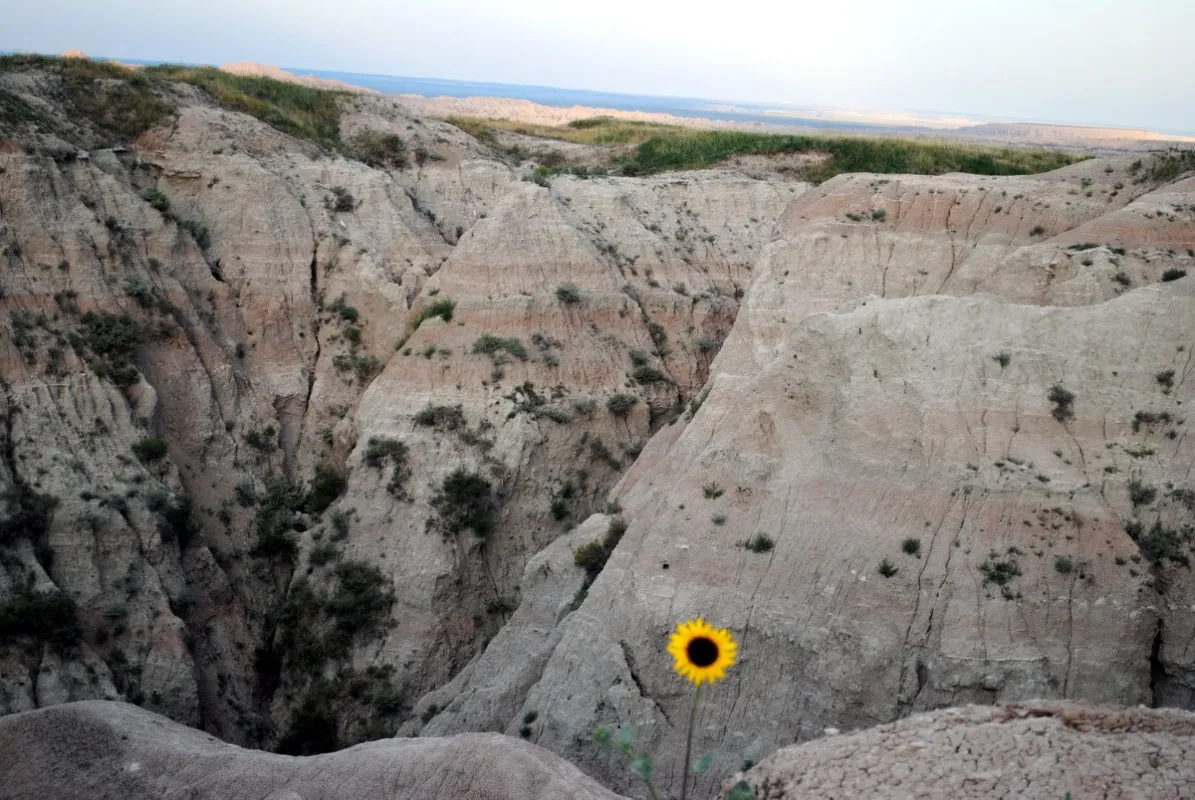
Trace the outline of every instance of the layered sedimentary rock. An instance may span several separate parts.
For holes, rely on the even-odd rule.
[[[634,724],[666,784],[677,784],[689,693],[662,650],[675,622],[698,614],[738,636],[742,662],[705,697],[696,747],[721,753],[696,788],[708,797],[743,763],[830,727],[864,727],[943,705],[1043,697],[1192,706],[1190,543],[1193,514],[1190,357],[1195,340],[1195,185],[1187,155],[1089,161],[1036,177],[842,175],[816,187],[722,169],[638,178],[545,177],[455,128],[371,95],[340,97],[337,151],[219,106],[189,83],[156,88],[170,112],[130,142],[112,135],[106,108],[68,115],[58,77],[32,66],[3,73],[0,154],[0,372],[4,428],[0,530],[0,711],[15,712],[86,698],[126,698],[231,741],[304,754],[389,735],[500,731],[530,738],[620,790],[633,785],[624,761],[591,743],[595,726]]]
[[[32,68],[5,72],[0,181],[4,410],[5,563],[0,589],[15,617],[63,621],[58,638],[22,632],[0,658],[0,709],[10,712],[89,697],[128,698],[234,741],[270,745],[305,719],[295,706],[361,707],[335,716],[338,744],[391,730],[421,694],[452,679],[519,603],[519,581],[528,559],[596,508],[651,435],[697,392],[735,317],[750,271],[776,220],[804,184],[771,184],[724,171],[648,179],[556,180],[549,187],[524,179],[524,170],[450,125],[414,117],[392,101],[374,97],[339,98],[342,142],[381,141],[389,151],[365,164],[216,105],[194,86],[170,84],[168,116],[126,146],[101,112],[69,114],[70,87],[54,73]],[[458,469],[477,477],[490,523],[487,537],[441,524],[451,510],[433,503]],[[309,479],[321,476],[326,496],[304,498]],[[77,605],[77,625],[60,614],[64,598]],[[296,656],[295,642],[318,643]]]
[[[738,633],[742,660],[730,678],[709,693],[698,724],[700,747],[721,753],[698,790],[708,795],[728,769],[825,728],[867,726],[943,705],[1049,696],[1128,704],[1190,705],[1191,663],[1184,650],[1191,622],[1188,562],[1193,518],[1188,374],[1195,330],[1195,288],[1181,272],[1192,267],[1195,229],[1190,179],[1126,197],[1134,165],[1093,161],[1041,177],[1000,179],[843,176],[805,194],[790,206],[760,261],[731,335],[712,367],[708,396],[696,413],[656,434],[613,493],[631,525],[579,608],[538,639],[551,655],[528,660],[511,682],[529,686],[522,705],[510,705],[508,732],[527,709],[539,714],[534,739],[619,786],[630,787],[624,766],[595,747],[588,736],[597,725],[635,725],[646,748],[673,756],[664,773],[678,778],[689,691],[662,650],[677,620],[701,615]],[[440,733],[494,723],[496,698],[511,699],[493,676],[510,674],[503,643],[544,627],[544,614],[530,614],[521,628],[517,616],[478,662],[432,729]],[[536,608],[559,606],[574,586],[545,584]]]

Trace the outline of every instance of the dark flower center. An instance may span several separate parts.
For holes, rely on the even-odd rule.
[[[686,652],[691,663],[698,667],[709,667],[717,661],[719,654],[719,650],[717,644],[709,638],[701,637],[696,637],[689,642]]]

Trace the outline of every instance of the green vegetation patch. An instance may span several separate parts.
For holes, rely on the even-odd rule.
[[[705,168],[735,156],[756,155],[807,154],[822,157],[802,169],[800,177],[818,183],[841,173],[862,172],[936,175],[951,172],[991,175],[1019,175],[1051,171],[1088,157],[1043,149],[987,147],[943,141],[844,136],[808,136],[754,133],[741,131],[713,131],[600,117],[575,121],[564,127],[527,124],[508,120],[450,116],[447,121],[484,141],[492,141],[494,130],[593,145],[635,145],[634,153],[615,157],[612,164],[628,175],[642,175],[666,171]]]
[[[338,103],[339,93],[260,77],[233,75],[214,68],[164,65],[144,68],[141,72],[145,77],[186,83],[199,87],[223,108],[248,114],[277,129],[298,138],[306,139],[329,148],[337,148],[340,144],[339,132],[340,114]]]
[[[126,388],[137,383],[140,377],[133,361],[138,343],[142,335],[142,329],[136,321],[127,315],[104,312],[88,311],[82,318],[82,327],[70,336],[70,342],[77,353],[87,361],[88,365],[97,376],[111,379],[118,387]]]
[[[486,334],[476,339],[472,347],[472,352],[476,354],[485,354],[493,356],[500,351],[504,351],[517,358],[526,361],[529,353],[519,339],[501,337],[490,334]]]
[[[31,643],[48,644],[62,651],[70,650],[82,639],[82,631],[77,619],[77,606],[71,598],[60,592],[38,592],[31,586],[27,586],[0,605],[0,641],[23,639]]]
[[[478,473],[459,467],[443,479],[440,489],[432,499],[431,504],[438,512],[441,524],[447,533],[458,533],[470,528],[477,536],[484,537],[492,531],[497,509],[497,504],[492,485]]]
[[[19,538],[29,538],[35,540],[48,533],[55,511],[61,502],[56,496],[38,492],[24,483],[19,483],[0,494],[0,500],[3,504],[4,512],[0,517],[0,545],[10,544]]]
[[[763,155],[796,154],[826,155],[824,159],[805,168],[802,177],[813,182],[821,182],[841,173],[858,172],[937,175],[952,172],[988,175],[1021,175],[1050,171],[1076,162],[1083,157],[1041,149],[993,148],[944,142],[932,142],[890,138],[800,136],[764,134],[734,131],[687,131],[666,136],[653,137],[639,145],[634,155],[621,164],[625,174],[649,174],[663,171],[707,167],[734,156],[754,154]]]

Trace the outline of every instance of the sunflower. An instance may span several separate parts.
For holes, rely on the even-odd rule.
[[[725,676],[725,670],[735,664],[737,645],[729,631],[725,629],[714,629],[700,617],[692,621],[680,623],[671,637],[667,650],[675,659],[674,668],[679,675],[700,687],[704,683],[712,684]]]

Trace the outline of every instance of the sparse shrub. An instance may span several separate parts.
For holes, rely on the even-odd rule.
[[[1006,599],[1013,599],[1011,593],[1006,591],[1008,584],[1016,577],[1022,574],[1015,556],[1010,554],[1003,557],[992,553],[979,567],[980,571],[985,575],[985,583],[990,582],[1000,586]]]
[[[703,485],[703,496],[707,499],[716,499],[720,497],[724,494],[723,488],[715,482],[710,482]]]
[[[574,563],[594,573],[601,571],[609,557],[601,541],[594,540],[579,547],[574,551]]]
[[[82,638],[82,631],[78,621],[76,604],[70,597],[60,591],[40,592],[28,584],[0,606],[0,641],[23,639],[50,645],[60,652],[72,650]]]
[[[574,498],[576,494],[576,486],[570,481],[565,481],[553,494],[550,504],[550,509],[553,516],[558,521],[563,520],[571,513],[571,502]]]
[[[334,623],[336,636],[346,644],[350,644],[359,636],[371,633],[379,628],[387,618],[395,597],[389,582],[376,566],[363,561],[353,560],[339,563],[335,570],[337,585],[334,592],[325,603],[324,608]]]
[[[463,467],[459,467],[443,479],[439,492],[432,498],[431,505],[437,510],[442,524],[447,532],[457,533],[470,528],[476,535],[484,537],[492,531],[496,509],[492,486],[484,477]]]
[[[1169,268],[1163,272],[1161,279],[1164,282],[1168,282],[1180,279],[1186,276],[1186,270],[1178,268]]]
[[[505,338],[486,334],[476,339],[472,347],[472,352],[476,354],[484,354],[492,356],[500,351],[504,351],[517,358],[524,361],[528,360],[528,354],[524,345],[516,338]]]
[[[444,298],[435,301],[423,308],[415,318],[412,324],[412,329],[418,329],[423,322],[434,317],[439,317],[445,322],[451,321],[453,317],[456,305],[456,302],[450,299]]]
[[[878,567],[878,571],[880,575],[886,578],[891,578],[898,572],[898,568],[888,559],[884,557],[881,561]]]
[[[1127,288],[1132,285],[1132,280],[1126,272],[1122,271],[1118,271],[1113,277],[1114,281],[1122,286]]]
[[[637,383],[644,385],[655,383],[670,383],[668,378],[661,370],[648,366],[642,366],[637,368],[633,371],[632,376]]]
[[[407,164],[405,144],[398,135],[371,130],[363,130],[348,142],[346,151],[349,156],[376,168],[403,169]]]
[[[1001,367],[1002,369],[1007,367],[1011,362],[1011,354],[1007,351],[1001,351],[992,357]]]
[[[771,551],[774,547],[774,540],[766,534],[760,533],[750,540],[746,541],[742,545],[746,549],[753,553],[759,554]]]
[[[244,440],[247,445],[261,452],[272,452],[277,446],[275,439],[276,429],[272,426],[268,426],[260,430],[255,429],[251,430],[244,435]]]
[[[347,480],[331,465],[322,463],[316,465],[315,472],[309,483],[309,490],[306,500],[306,507],[309,512],[315,514],[320,514],[346,490]]]
[[[649,363],[650,357],[648,353],[641,349],[633,349],[629,351],[629,357],[633,366],[639,367],[647,365]]]
[[[1130,499],[1134,507],[1151,504],[1155,499],[1157,492],[1155,487],[1145,484],[1138,477],[1131,480],[1128,488]]]
[[[461,405],[452,406],[442,405],[429,405],[415,414],[414,421],[418,426],[433,427],[439,430],[456,430],[465,426],[466,422]]]
[[[872,220],[877,221],[884,221],[886,218],[886,209],[874,209],[871,213]]]
[[[353,306],[347,304],[346,299],[346,295],[342,293],[340,297],[329,306],[329,311],[337,314],[342,321],[355,324],[359,319],[359,310]]]
[[[1173,386],[1173,380],[1175,373],[1175,369],[1168,369],[1157,373],[1155,376],[1156,382],[1166,389],[1171,389]]]
[[[488,614],[504,614],[511,613],[518,607],[512,598],[501,596],[489,599],[486,604],[485,609]]]
[[[205,250],[210,246],[210,232],[207,226],[198,221],[190,219],[177,219],[176,222],[179,227],[191,234],[197,245],[200,249]]]
[[[160,212],[167,212],[170,206],[168,197],[163,193],[156,189],[149,189],[143,194],[143,198],[156,210]]]
[[[1060,384],[1055,383],[1050,389],[1046,398],[1053,404],[1052,415],[1060,423],[1074,418],[1073,404],[1076,397],[1074,393],[1066,389]]]
[[[1134,433],[1139,432],[1142,425],[1151,426],[1161,423],[1168,424],[1172,419],[1171,415],[1168,411],[1156,412],[1137,411],[1134,417],[1132,425]]]
[[[383,466],[386,461],[405,461],[408,456],[409,449],[404,442],[386,437],[371,437],[368,441],[366,451],[363,457],[363,462],[370,467],[379,468]]]
[[[1045,233],[1045,228],[1040,225],[1036,225],[1031,229],[1030,234],[1032,236],[1037,236],[1041,235]]]
[[[147,307],[151,305],[153,297],[152,288],[139,278],[131,278],[125,281],[124,288],[125,295],[134,299],[141,305]]]
[[[575,284],[567,283],[557,287],[556,292],[557,298],[562,302],[568,304],[575,304],[581,302],[582,298],[582,292]]]
[[[1165,558],[1189,567],[1189,558],[1184,552],[1184,545],[1189,544],[1190,535],[1184,536],[1174,529],[1165,528],[1159,520],[1154,522],[1150,529],[1138,538],[1138,542],[1142,555],[1147,559],[1155,563]]]
[[[88,355],[87,364],[97,376],[109,379],[120,388],[126,388],[137,383],[140,376],[133,363],[136,348],[142,337],[142,330],[135,320],[126,315],[103,312],[89,311],[81,319],[83,326],[70,340],[73,347],[82,356]]]
[[[334,196],[331,202],[332,210],[336,212],[352,212],[356,207],[356,201],[350,192],[345,188],[341,186],[333,186],[330,190]]]
[[[663,326],[655,322],[650,322],[647,326],[650,337],[657,350],[663,353],[667,342],[667,333]]]
[[[902,550],[905,554],[919,558],[921,550],[921,541],[917,538],[912,537],[903,539],[901,546]]]
[[[317,566],[323,566],[334,560],[339,556],[339,552],[333,543],[329,542],[324,542],[313,547],[309,555],[309,560],[312,565]]]
[[[350,525],[349,514],[340,510],[335,510],[329,517],[333,532],[332,537],[333,541],[339,541],[347,538]]]
[[[382,362],[374,355],[364,355],[354,350],[348,354],[339,353],[333,357],[333,365],[339,372],[352,372],[361,384],[365,384],[380,372],[382,368]]]
[[[596,437],[590,440],[590,452],[593,457],[603,460],[612,470],[620,470],[622,465],[602,439]]]
[[[237,503],[241,506],[246,508],[251,507],[257,502],[257,498],[252,479],[248,478],[244,478],[235,486],[234,493]]]
[[[609,397],[606,404],[608,411],[618,417],[625,417],[635,405],[639,402],[638,398],[632,395],[618,393]]]
[[[1068,574],[1073,571],[1074,565],[1072,558],[1069,556],[1059,555],[1054,558],[1054,567],[1057,572],[1061,574]]]
[[[16,483],[13,487],[4,491],[0,496],[5,512],[0,518],[0,545],[10,544],[18,538],[27,538],[36,542],[48,532],[55,512],[61,501],[54,495],[39,492],[24,483]]]
[[[620,516],[614,516],[609,521],[606,534],[601,541],[595,540],[579,547],[574,552],[574,563],[586,569],[591,578],[601,571],[626,531],[628,526],[625,520]]]
[[[727,520],[726,515],[722,514],[716,514],[711,517],[711,521],[714,525],[719,526],[723,526]]]
[[[152,437],[146,437],[134,443],[131,448],[137,458],[143,462],[148,463],[157,461],[163,458],[167,455],[167,443],[163,439]]]
[[[547,407],[538,412],[538,415],[546,417],[559,424],[568,424],[572,419],[571,415],[562,409],[554,407]]]
[[[146,499],[147,508],[160,516],[158,530],[164,541],[177,541],[181,547],[185,548],[195,530],[195,524],[191,517],[192,505],[190,498],[185,495],[175,497],[164,491],[159,490],[148,495]]]
[[[293,557],[296,550],[293,534],[298,512],[304,508],[305,500],[302,488],[280,480],[268,482],[264,495],[259,499],[255,513],[256,538],[253,550],[254,555],[265,557],[281,556],[287,558]]]

